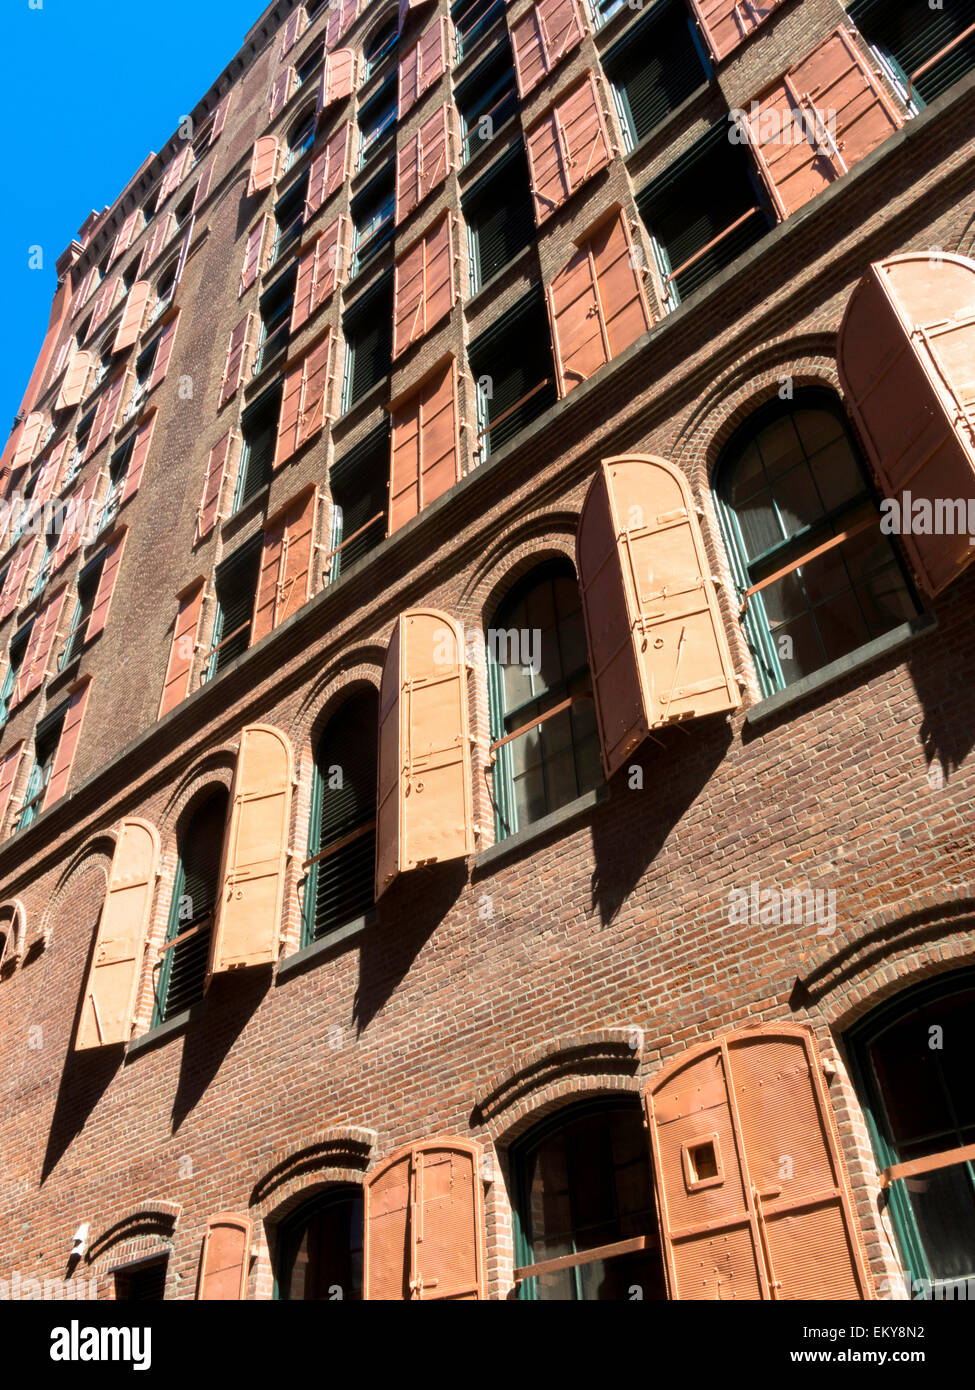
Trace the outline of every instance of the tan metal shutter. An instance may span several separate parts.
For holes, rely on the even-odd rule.
[[[151,374],[146,389],[151,392],[162,382],[165,377],[172,354],[180,317],[178,310],[166,324],[160,336]]]
[[[233,90],[224,97],[215,110],[213,124],[208,145],[210,148],[220,136],[225,126],[227,116],[233,95]]]
[[[43,810],[52,804],[67,790],[91,686],[91,677],[87,676],[71,688],[71,694],[43,803]]]
[[[160,186],[156,207],[157,212],[181,183],[187,170],[192,154],[192,149],[188,144],[185,149],[175,156],[165,168]]]
[[[208,976],[236,968],[270,963],[277,957],[290,827],[290,809],[293,778],[293,759],[290,741],[279,729],[264,725],[250,725],[242,730],[235,774],[229,829],[225,849],[221,899],[216,909],[213,943]]]
[[[667,723],[736,709],[741,700],[691,493],[685,477],[667,461],[656,457],[624,456],[604,460],[583,504],[577,535],[576,552],[602,758],[607,777],[612,775],[653,730]]]
[[[43,412],[30,412],[24,424],[10,466],[12,471],[30,462],[33,458],[37,449],[42,433],[46,426],[46,418]]]
[[[455,484],[460,476],[459,427],[456,360],[452,357],[433,370],[420,387],[404,399],[391,405],[392,418],[389,535]]]
[[[674,1059],[645,1087],[644,1096],[652,1145],[658,1216],[670,1297],[696,1300],[795,1299],[868,1299],[872,1293],[819,1056],[809,1031],[795,1026],[771,1024],[722,1035]]]
[[[192,213],[195,215],[208,198],[215,170],[216,161],[214,157],[209,163],[198,180],[194,193],[192,208]]]
[[[276,136],[264,136],[257,140],[253,148],[247,193],[248,198],[259,192],[266,190],[273,185],[277,176],[278,164],[278,141]]]
[[[129,293],[112,347],[112,352],[116,353],[133,345],[141,334],[152,289],[149,281],[136,281]]]
[[[511,27],[511,35],[514,63],[519,93],[522,98],[529,94],[563,57],[581,42],[585,31],[576,0],[540,0],[525,16]]]
[[[144,215],[141,208],[137,208],[127,216],[114,241],[109,259],[109,266],[126,250],[130,247],[137,234],[142,228],[144,221]]]
[[[456,298],[456,276],[454,272],[452,217],[449,211],[417,242],[396,260],[394,282],[394,330],[393,353],[394,358],[423,336],[451,310]]]
[[[47,676],[47,667],[50,654],[56,635],[67,591],[62,588],[38,613],[33,624],[19,675],[11,699],[12,707],[23,701],[41,685]]]
[[[840,379],[883,495],[897,502],[896,528],[922,590],[931,597],[943,591],[975,558],[966,521],[959,528],[954,501],[970,514],[975,504],[975,261],[959,256],[924,251],[894,256],[872,264],[851,295],[838,335],[837,356]],[[927,535],[914,521],[927,526]]]
[[[84,456],[84,462],[90,458],[113,431],[127,375],[122,369],[102,394],[95,415]]]
[[[728,55],[776,9],[781,0],[690,0],[691,7],[714,59],[719,61]]]
[[[184,699],[188,693],[205,589],[205,581],[199,577],[178,596],[178,610],[174,628],[172,643],[158,717],[161,718]]]
[[[319,116],[330,106],[351,96],[355,88],[355,53],[349,49],[338,49],[326,55],[320,84],[317,110]]]
[[[24,580],[29,571],[34,554],[40,542],[40,538],[35,536],[29,539],[26,545],[17,552],[9,566],[0,599],[0,621],[9,616],[17,606]]]
[[[245,1299],[251,1236],[251,1221],[245,1214],[220,1213],[208,1218],[201,1253],[196,1299],[205,1301]]]
[[[298,446],[298,434],[305,374],[305,360],[301,359],[286,371],[285,375],[273,466],[275,470],[283,465],[294,453]]]
[[[6,815],[24,748],[22,741],[14,745],[0,756],[0,834],[2,834]]]
[[[36,511],[58,491],[57,487],[64,458],[69,442],[65,437],[56,443],[40,471],[39,477],[30,501],[31,508]]]
[[[442,611],[409,610],[398,617],[396,633],[388,648],[381,689],[377,813],[377,900],[397,875],[425,864],[466,856],[474,852],[471,762],[464,639],[461,625]]]
[[[328,386],[330,381],[332,340],[332,331],[330,326],[321,341],[308,351],[304,359],[304,367],[301,406],[296,438],[296,448],[300,448],[324,428],[327,411]]]
[[[318,498],[317,488],[310,486],[275,517],[265,523],[261,562],[251,635],[251,646],[298,610],[309,599]]]
[[[131,1030],[159,860],[159,838],[155,827],[144,819],[130,818],[121,821],[109,875],[106,896],[98,927],[91,963],[84,989],[75,1042],[76,1051],[127,1042]]]
[[[390,1157],[367,1177],[363,1188],[364,1220],[363,1299],[373,1301],[403,1301],[411,1298],[414,1253],[410,1217],[412,1186],[412,1149]]]

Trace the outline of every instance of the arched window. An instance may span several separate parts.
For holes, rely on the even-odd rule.
[[[642,1299],[664,1300],[666,1292],[652,1189],[651,1157],[638,1099],[577,1104],[539,1124],[511,1149],[516,1227],[516,1278],[522,1299],[607,1301],[632,1298],[636,1286]]]
[[[287,152],[285,164],[285,173],[289,170],[314,143],[316,127],[316,117],[313,107],[302,114],[289,130],[287,137]]]
[[[812,388],[796,391],[793,401],[776,400],[754,412],[735,434],[723,454],[716,477],[716,492],[740,599],[745,605],[746,630],[766,694],[790,685],[915,616],[919,605],[897,549],[881,531],[878,509],[866,465],[845,420],[838,398],[831,391]]]
[[[196,808],[179,835],[179,855],[170,911],[165,950],[158,968],[154,1025],[161,1023],[199,1002],[203,996],[215,907],[218,899],[221,861],[229,797],[226,789],[221,787]]]
[[[937,978],[901,994],[866,1017],[848,1036],[857,1081],[906,1266],[912,1278],[915,1296],[970,1296],[975,1282],[975,1089],[971,1081],[971,1060],[975,1046],[975,971],[966,970]]]
[[[496,836],[503,839],[597,786],[602,778],[583,617],[576,577],[570,561],[558,559],[534,569],[513,587],[495,614],[487,635]]]
[[[278,1230],[275,1263],[275,1292],[277,1298],[291,1301],[360,1300],[362,1296],[363,1202],[361,1189],[350,1185],[336,1186],[303,1204]]]
[[[373,32],[366,41],[363,48],[364,68],[361,81],[369,77],[397,45],[399,36],[397,12],[393,11]]]
[[[378,720],[378,691],[370,689],[349,697],[328,723],[317,746],[311,810],[307,871],[304,887],[303,935],[305,943],[321,938],[365,914],[374,904],[375,844]]]

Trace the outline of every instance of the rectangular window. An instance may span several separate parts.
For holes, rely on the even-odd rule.
[[[535,225],[524,149],[520,142],[503,156],[487,175],[470,189],[461,205],[467,226],[469,250],[470,294],[474,294],[505,267],[517,254],[534,241]]]
[[[291,266],[260,299],[259,310],[261,323],[259,341],[252,373],[255,377],[287,348],[290,336],[290,326],[297,272],[297,266]]]
[[[393,282],[392,275],[384,275],[382,279],[354,303],[343,319],[343,330],[345,341],[345,363],[342,404],[343,411],[349,410],[370,390],[390,372],[392,348]]]
[[[75,444],[71,457],[67,474],[62,485],[62,492],[74,482],[77,477],[84,459],[98,406],[94,406],[84,415],[77,425],[75,433]]]
[[[307,172],[274,207],[274,236],[269,265],[275,265],[300,242],[308,187]]]
[[[356,274],[387,244],[393,234],[395,205],[395,188],[393,167],[391,163],[352,201],[351,210],[354,228],[354,257],[352,274]]]
[[[630,150],[707,80],[709,69],[691,18],[682,0],[668,0],[664,5],[655,4],[646,16],[627,29],[625,35],[604,57],[603,67],[610,80],[626,148]]]
[[[114,1286],[116,1301],[164,1301],[168,1259],[168,1255],[161,1258],[142,1261],[135,1265],[116,1270],[114,1274]]]
[[[113,522],[118,512],[130,462],[133,452],[137,431],[110,457],[108,487],[97,529],[99,533]]]
[[[368,436],[332,466],[329,479],[332,499],[332,514],[328,549],[330,554],[326,561],[326,582],[333,582],[354,563],[381,543],[385,537],[390,453],[390,432],[387,424]]]
[[[52,531],[45,536],[45,546],[30,594],[30,601],[37,597],[44,589],[51,575],[54,555],[58,540],[57,534]]]
[[[360,135],[358,168],[362,169],[369,160],[385,145],[394,132],[397,115],[397,85],[395,73],[382,86],[374,97],[369,100],[360,110],[358,121]]]
[[[30,825],[40,814],[53,767],[67,708],[66,703],[46,717],[38,726],[35,736],[34,760],[28,780],[23,803],[16,824],[16,829],[21,830]]]
[[[589,9],[594,29],[597,30],[607,23],[609,19],[623,7],[625,0],[589,0]]]
[[[489,143],[503,126],[514,117],[518,109],[518,101],[510,47],[506,39],[492,53],[457,89],[456,100],[461,120],[463,162],[467,163]]]
[[[497,450],[553,404],[557,398],[554,367],[544,298],[538,289],[533,289],[469,346],[469,361],[477,392],[478,426],[478,448],[482,458]]]
[[[217,608],[212,632],[209,657],[204,676],[205,681],[212,679],[248,649],[258,582],[263,534],[259,534],[217,567],[215,577]]]
[[[848,7],[849,18],[873,49],[893,84],[915,111],[924,107],[975,67],[975,0],[948,0],[947,4],[936,6],[923,3],[905,4],[898,0],[854,0]]]
[[[135,363],[135,377],[129,402],[126,409],[124,419],[128,421],[137,415],[147,395],[162,335],[158,335],[139,355]]]
[[[58,664],[58,669],[62,670],[80,655],[86,639],[89,622],[93,611],[107,552],[103,552],[79,573],[77,589],[77,598],[66,643]]]
[[[726,118],[718,121],[707,134],[637,195],[637,206],[650,235],[667,307],[671,310],[765,235],[773,221],[747,149],[729,142],[729,124]]]
[[[502,25],[505,7],[504,0],[462,0],[450,10],[455,29],[457,56],[458,63],[487,34]]]
[[[15,688],[18,675],[22,667],[33,624],[31,620],[15,633],[11,640],[8,653],[8,664],[0,693],[0,728],[6,723],[9,713],[10,702]]]
[[[271,482],[281,400],[281,386],[277,384],[244,412],[241,423],[242,443],[241,458],[232,510],[236,512]]]

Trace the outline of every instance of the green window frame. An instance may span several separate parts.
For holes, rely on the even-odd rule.
[[[251,375],[256,376],[273,362],[276,357],[286,349],[290,340],[290,328],[297,277],[297,265],[292,265],[261,296],[259,301],[260,331],[258,344]]]
[[[274,1298],[281,1301],[324,1300],[360,1301],[363,1293],[363,1253],[364,1207],[362,1187],[351,1184],[334,1184],[303,1203],[279,1225],[275,1234]],[[302,1256],[302,1294],[294,1289],[296,1266]]]
[[[45,793],[52,772],[68,702],[64,702],[38,724],[35,734],[35,751],[34,762],[29,775],[24,797],[15,827],[18,831],[27,828],[41,813]]]
[[[542,291],[535,287],[468,346],[468,359],[476,390],[478,445],[482,461],[512,439],[557,401],[557,392],[549,322]]]
[[[518,113],[519,103],[509,40],[504,39],[456,90],[456,102],[461,122],[463,160],[466,164],[485,148]],[[491,120],[490,134],[482,137],[479,130],[480,123],[487,115]]]
[[[0,728],[4,727],[9,717],[10,702],[23,661],[34,620],[32,618],[16,632],[11,639],[8,650],[8,663],[0,693]]]
[[[329,477],[332,505],[327,583],[334,583],[339,576],[385,539],[390,459],[390,432],[388,420],[331,466]]]
[[[309,178],[307,169],[299,179],[275,205],[274,210],[275,229],[268,269],[277,264],[289,251],[300,243],[304,224],[304,216]]]
[[[112,455],[109,465],[108,489],[103,505],[97,529],[98,534],[104,531],[114,520],[117,516],[134,446],[135,434],[132,434],[128,440]]]
[[[392,239],[395,229],[395,183],[394,162],[390,161],[354,199],[350,207],[354,231],[352,276],[357,275],[380,250]]]
[[[343,317],[343,332],[345,347],[342,399],[342,413],[350,410],[391,371],[392,354],[393,277],[389,272],[354,302]]]
[[[283,389],[282,383],[278,382],[244,410],[241,420],[242,448],[231,512],[236,513],[270,484],[273,474],[273,466]]]
[[[508,149],[464,196],[462,206],[468,238],[469,292],[472,297],[506,267],[518,254],[535,241],[535,220],[524,146],[520,140]]]
[[[627,28],[623,36],[604,56],[603,66],[610,83],[627,153],[631,151],[687,99],[708,84],[711,68],[696,28],[683,0],[659,0],[647,12]]]
[[[361,108],[358,115],[359,147],[358,169],[360,172],[394,134],[398,113],[397,76],[394,72]]]
[[[924,2],[907,5],[901,0],[854,0],[848,6],[848,16],[870,46],[901,96],[914,112],[920,111],[975,67],[975,32],[933,62],[938,55],[975,23],[975,0],[950,0],[938,9]],[[908,97],[909,77],[931,61],[932,66],[923,72]]]
[[[216,606],[209,653],[203,676],[204,684],[248,650],[259,576],[263,533],[259,533],[218,566],[215,573]]]

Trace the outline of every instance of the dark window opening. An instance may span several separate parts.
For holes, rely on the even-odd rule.
[[[211,638],[210,656],[205,671],[205,680],[211,679],[246,652],[249,643],[260,568],[261,546],[262,536],[258,535],[219,565],[215,572],[215,584],[217,607]]]
[[[378,93],[361,108],[358,118],[360,141],[359,168],[363,167],[384,146],[394,133],[397,116],[397,79],[395,74],[383,84]]]
[[[901,0],[855,0],[848,7],[849,17],[876,53],[893,84],[916,109],[923,108],[975,67],[975,31],[967,33],[975,24],[975,0],[950,0],[942,6],[935,7],[922,0],[907,5]]]
[[[287,142],[287,153],[285,165],[285,173],[314,145],[316,129],[316,117],[313,109],[302,115],[288,133]]]
[[[273,464],[281,404],[282,386],[276,385],[243,413],[241,424],[242,442],[240,464],[232,511],[238,510],[270,484],[273,472]]]
[[[365,61],[363,80],[372,75],[387,56],[392,53],[399,41],[399,25],[397,16],[392,16],[378,27],[365,43],[363,53]]]
[[[523,146],[519,143],[503,156],[492,170],[470,190],[463,200],[462,207],[468,233],[470,276],[470,294],[474,294],[535,239],[535,223],[527,164]]]
[[[17,631],[11,639],[8,651],[8,663],[0,693],[0,728],[5,724],[9,715],[10,703],[27,648],[34,620],[30,621]]]
[[[275,227],[274,240],[270,260],[270,265],[277,263],[300,242],[304,223],[304,212],[307,195],[308,175],[307,171],[275,206],[274,211]]]
[[[351,212],[354,229],[354,255],[353,275],[362,269],[391,239],[394,229],[395,197],[394,166],[390,164],[352,201]]]
[[[154,1025],[164,1022],[201,1001],[204,993],[214,913],[218,898],[221,861],[229,798],[226,789],[221,787],[196,809],[179,838],[179,854],[166,941],[167,946],[158,969]]]
[[[315,45],[295,67],[296,81],[296,90],[304,86],[318,68],[322,61],[322,51],[320,46]]]
[[[604,56],[604,69],[610,79],[627,150],[631,149],[706,81],[709,73],[690,15],[682,0],[669,0],[667,4],[654,6],[646,17],[628,30],[622,40]]]
[[[343,1186],[332,1189],[302,1205],[279,1229],[276,1245],[276,1294],[279,1299],[297,1301],[360,1300],[362,1296],[363,1203],[361,1188]]]
[[[105,551],[81,571],[78,578],[77,598],[71,621],[69,632],[59,663],[59,670],[63,669],[80,654],[86,640],[88,624],[93,610],[100,580],[105,561]]]
[[[483,458],[495,452],[553,404],[557,398],[548,320],[543,298],[539,290],[532,290],[503,315],[494,325],[469,345],[469,361],[477,392],[478,428],[478,448]]]
[[[108,488],[97,530],[102,531],[113,522],[118,512],[122,494],[135,442],[134,432],[110,458]]]
[[[469,162],[499,131],[518,111],[518,98],[509,43],[505,40],[457,89],[456,100],[462,123],[463,151],[464,163]]]
[[[259,308],[261,323],[259,344],[254,363],[253,376],[257,374],[270,364],[287,347],[290,336],[290,326],[297,275],[297,265],[283,274],[260,299]]]
[[[343,390],[343,411],[349,410],[370,390],[388,375],[392,358],[392,304],[393,282],[391,274],[385,276],[355,302],[342,320],[346,351]]]
[[[487,34],[502,23],[505,7],[504,0],[462,0],[450,10],[455,29],[458,62]]]
[[[118,1301],[163,1301],[165,1297],[165,1290],[168,1260],[168,1256],[146,1261],[134,1266],[114,1271],[115,1298]]]
[[[28,780],[22,805],[15,829],[20,830],[30,825],[41,812],[56,754],[67,709],[67,701],[57,709],[42,720],[38,726],[35,735],[34,761]]]
[[[385,537],[389,479],[390,437],[388,425],[384,425],[351,450],[334,464],[330,473],[332,512],[327,582],[333,582],[356,561],[380,544]]]

